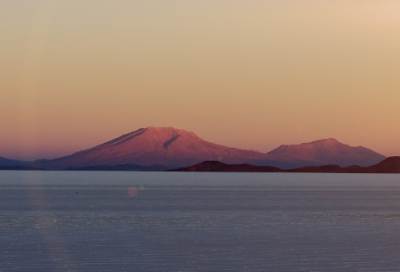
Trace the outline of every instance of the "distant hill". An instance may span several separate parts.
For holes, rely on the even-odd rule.
[[[168,171],[187,172],[277,172],[300,173],[389,173],[400,173],[400,157],[390,157],[375,165],[368,167],[363,167],[355,165],[346,167],[341,167],[338,165],[309,166],[293,169],[288,169],[286,170],[268,166],[257,166],[246,164],[231,165],[222,163],[217,161],[206,161],[192,166],[170,170]]]
[[[78,167],[74,167],[65,169],[65,170],[76,171],[164,171],[168,169],[164,166],[158,165],[147,166],[143,166],[128,164],[123,164],[125,165],[105,166],[96,166]]]
[[[340,142],[332,138],[328,139],[320,140],[298,145],[283,145],[274,150],[273,150],[266,154],[282,160],[286,160],[292,162],[292,167],[313,166],[319,166],[331,164],[335,164],[343,167],[351,165],[368,166],[373,165],[385,159],[386,157],[367,148],[359,146],[360,147],[352,147],[348,145],[340,143]]]
[[[396,156],[397,157],[390,157],[375,165],[368,167],[365,169],[365,173],[400,173],[400,157]]]
[[[31,165],[37,163],[42,163],[47,161],[49,160],[43,159],[33,161],[29,161],[13,160],[8,159],[1,157],[0,158],[0,167],[4,167],[19,166],[24,166]]]
[[[38,170],[44,170],[46,169],[34,167],[30,166],[22,165],[18,165],[16,166],[0,166],[0,170],[31,170],[29,171]]]
[[[15,166],[25,165],[31,163],[31,162],[22,161],[18,160],[12,160],[1,157],[0,158],[0,167]]]
[[[168,171],[185,172],[241,172],[284,172],[284,170],[275,167],[267,166],[256,166],[248,164],[227,164],[217,161],[204,161],[204,162],[188,167],[181,168]]]

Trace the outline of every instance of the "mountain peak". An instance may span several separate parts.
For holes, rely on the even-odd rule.
[[[345,145],[333,138],[327,138],[329,139],[324,139],[316,140],[311,142],[303,143],[296,145],[281,145],[277,148],[267,153],[268,154],[272,155],[276,155],[277,151],[278,151],[282,152],[286,150],[297,149],[301,147],[306,148],[313,148],[317,146],[321,146],[322,145],[326,147],[328,146],[339,145]]]
[[[146,128],[145,129],[145,130],[157,132],[175,131],[178,131],[178,129],[171,127],[158,127],[150,126]]]
[[[144,130],[148,132],[149,132],[161,135],[161,134],[174,135],[180,134],[181,135],[192,135],[197,137],[197,135],[190,131],[187,131],[183,129],[179,129],[172,127],[159,127],[149,126],[149,127],[142,129]]]
[[[330,144],[328,145],[337,144],[343,144],[341,143],[337,140],[334,138],[328,138],[326,139],[322,139],[314,141],[307,143],[303,143],[303,145],[314,144]]]

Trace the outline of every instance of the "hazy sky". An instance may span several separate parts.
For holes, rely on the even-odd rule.
[[[27,159],[52,158],[88,148],[142,127],[153,126],[169,126],[193,131],[205,140],[229,146],[266,152],[283,144],[294,144],[332,137],[344,143],[355,146],[362,145],[388,156],[400,153],[400,0],[162,0],[0,0],[0,157]]]

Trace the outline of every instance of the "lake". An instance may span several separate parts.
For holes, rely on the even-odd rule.
[[[370,174],[234,173],[115,172],[10,171],[0,171],[0,271],[400,271],[400,175]]]

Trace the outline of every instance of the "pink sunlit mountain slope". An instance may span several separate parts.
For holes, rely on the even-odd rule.
[[[249,162],[257,160],[264,160],[269,157],[261,152],[231,148],[205,141],[199,138],[195,133],[169,127],[160,128],[152,127],[137,130],[95,147],[38,165],[37,166],[49,169],[63,169],[73,167],[84,167],[101,165],[112,166],[110,165],[132,164],[145,166],[156,165],[162,165],[170,167],[178,167],[187,166],[207,160],[217,160],[229,163],[240,163]]]
[[[169,168],[185,167],[205,161],[218,161],[229,164],[249,163],[255,165],[272,166],[287,169],[306,166],[317,166],[331,164],[336,164],[344,167],[350,165],[369,166],[382,161],[385,157],[364,147],[352,147],[340,143],[333,139],[321,140],[299,145],[284,145],[266,154],[255,151],[232,148],[205,141],[192,132],[170,127],[159,128],[150,127],[137,130],[95,147],[75,153],[58,159],[32,164],[36,167],[48,169],[60,169],[99,166],[133,165],[144,166],[162,166]]]
[[[312,165],[317,166],[331,164],[336,164],[343,167],[351,165],[368,166],[373,165],[385,159],[386,157],[371,150],[364,147],[352,147],[348,145],[340,143],[340,142],[332,138],[328,139],[320,140],[298,145],[283,145],[274,150],[273,150],[266,154],[279,159],[283,159],[291,161],[298,167],[305,166],[310,166]]]

